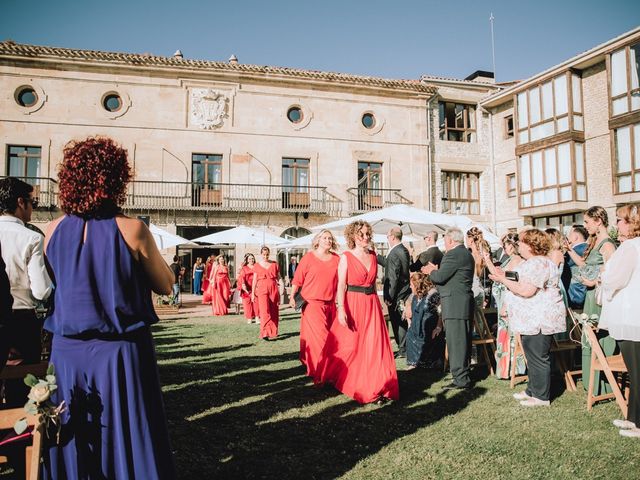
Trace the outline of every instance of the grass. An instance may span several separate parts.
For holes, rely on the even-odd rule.
[[[551,478],[640,478],[640,441],[620,437],[610,420],[621,416],[614,402],[597,404],[591,413],[586,411],[586,393],[563,392],[559,381],[554,386],[556,396],[550,408],[525,409],[512,399],[508,383],[488,376],[479,367],[474,374],[482,376],[471,391],[443,392],[440,388],[446,381],[442,374],[423,370],[403,371],[404,361],[398,361],[401,400],[382,406],[360,405],[331,389],[315,389],[304,375],[298,359],[299,317],[285,312],[281,319],[279,340],[270,343],[258,340],[258,325],[248,325],[239,317],[195,317],[164,320],[154,328],[161,380],[179,478],[377,479],[480,478],[544,479]]]

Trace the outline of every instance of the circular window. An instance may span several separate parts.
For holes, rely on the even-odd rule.
[[[361,120],[362,124],[365,128],[370,129],[374,127],[376,123],[375,116],[371,113],[364,113]]]
[[[303,117],[303,113],[301,108],[297,106],[295,106],[288,109],[287,113],[287,117],[290,122],[295,123],[299,123],[302,121]]]
[[[15,97],[16,101],[20,106],[25,107],[31,107],[38,102],[38,96],[36,92],[32,87],[28,86],[24,86],[19,88],[16,92]]]
[[[110,93],[105,96],[103,100],[103,105],[104,109],[110,112],[116,112],[122,108],[123,103],[121,98],[118,94],[114,93]]]

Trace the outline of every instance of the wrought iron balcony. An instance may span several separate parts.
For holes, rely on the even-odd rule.
[[[402,196],[399,189],[375,189],[357,187],[347,189],[349,200],[349,211],[351,215],[359,214],[387,207],[398,204],[413,204],[410,200]]]
[[[192,210],[254,212],[299,212],[318,213],[339,216],[342,205],[341,200],[327,192],[325,187],[295,187],[283,185],[240,184],[222,183],[208,184],[185,182],[133,181],[128,187],[125,209],[146,210]]]
[[[33,197],[38,199],[38,209],[50,209],[57,206],[58,186],[57,181],[51,178],[43,177],[15,177],[33,186],[34,188],[33,193]],[[5,176],[0,176],[0,178],[8,178]]]

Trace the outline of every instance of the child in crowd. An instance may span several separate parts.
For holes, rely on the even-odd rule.
[[[441,333],[442,329],[442,321],[439,316],[438,309],[440,302],[439,294],[427,275],[418,272],[411,275],[410,282],[412,293],[407,302],[407,306],[405,310],[409,326],[406,339],[407,353],[407,371],[423,365],[427,368],[435,368],[442,367],[443,345]]]

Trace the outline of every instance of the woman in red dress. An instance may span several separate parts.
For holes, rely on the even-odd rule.
[[[267,340],[275,339],[278,334],[279,312],[279,307],[280,297],[278,289],[279,269],[277,262],[269,260],[270,249],[264,245],[261,249],[262,258],[254,267],[254,274],[251,295],[252,301],[258,299],[260,322],[260,338]]]
[[[360,403],[383,402],[390,399],[397,400],[399,396],[398,380],[394,358],[387,328],[376,290],[377,262],[375,253],[369,249],[372,233],[370,225],[363,221],[356,221],[347,226],[344,234],[349,249],[341,256],[338,269],[337,301],[338,305],[337,318],[330,330],[319,369],[319,381],[333,384],[337,389]]]
[[[209,280],[213,266],[214,257],[210,255],[207,259],[203,276],[202,291],[203,293],[202,304],[211,304],[212,300],[210,288],[210,280]]]
[[[223,255],[219,255],[216,259],[210,278],[210,289],[212,293],[212,305],[213,315],[228,315],[228,310],[229,302],[231,294],[231,288],[228,269],[226,265],[226,261]]]
[[[336,316],[335,300],[338,280],[337,276],[339,256],[332,251],[337,250],[337,244],[332,233],[327,230],[323,230],[314,237],[312,244],[312,250],[303,256],[296,269],[292,283],[290,306],[295,309],[295,295],[298,289],[307,303],[302,309],[300,329],[300,360],[306,367],[307,375],[315,379],[317,366],[324,348],[329,330]]]
[[[243,306],[244,314],[248,324],[253,323],[258,323],[259,319],[258,318],[259,312],[257,300],[252,300],[251,295],[253,284],[254,270],[256,261],[254,255],[250,253],[245,254],[243,263],[237,279],[237,288],[240,289]]]

